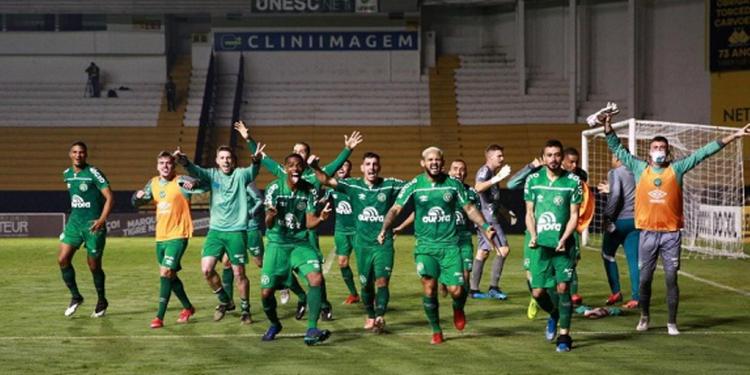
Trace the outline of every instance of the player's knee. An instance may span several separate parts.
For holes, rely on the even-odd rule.
[[[542,289],[534,288],[536,289],[532,289],[532,296],[536,299],[540,298],[545,293],[543,289]]]
[[[453,298],[459,298],[463,292],[463,290],[462,286],[447,286],[446,288]]]
[[[558,283],[556,287],[557,294],[558,293],[564,293],[568,291],[568,283]]]
[[[267,299],[271,297],[273,294],[275,290],[273,289],[267,288],[263,288],[265,289],[261,289],[261,296],[263,299]]]
[[[476,259],[481,261],[486,260],[489,256],[489,251],[481,250],[479,251],[478,251],[476,255]]]
[[[322,283],[322,277],[321,273],[317,272],[313,272],[315,273],[311,273],[306,276],[309,284],[312,287],[317,287],[321,285]]]
[[[259,268],[262,268],[263,262],[263,261],[262,257],[253,257],[253,261],[255,265]]]
[[[208,267],[204,266],[201,271],[205,279],[209,279],[213,277],[216,274],[214,269],[212,267]]]
[[[101,263],[98,258],[93,258],[89,257],[88,259],[87,257],[87,263],[89,268],[92,272],[96,271],[101,270]]]
[[[384,277],[376,279],[375,284],[376,287],[381,288],[387,287],[389,283],[388,282],[388,278]]]
[[[338,258],[338,265],[342,268],[349,267],[349,258],[347,257],[343,257],[343,256]]]
[[[165,268],[162,267],[160,270],[160,275],[161,277],[165,277],[171,279],[173,279],[176,275],[175,271],[171,269]]]

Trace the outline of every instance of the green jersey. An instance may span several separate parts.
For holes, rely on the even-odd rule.
[[[109,186],[109,182],[102,172],[93,166],[85,165],[77,174],[73,167],[67,168],[63,173],[63,179],[66,184],[71,200],[71,213],[67,222],[75,223],[88,226],[90,221],[98,219],[102,212],[105,201],[101,191]]]
[[[456,215],[457,233],[460,238],[471,238],[472,234],[476,231],[474,223],[469,219],[462,207],[456,209]],[[466,190],[468,201],[475,205],[479,210],[480,206],[480,201],[479,196],[476,190],[468,185],[464,184],[463,185]]]
[[[415,226],[416,246],[424,248],[440,248],[457,245],[457,227],[455,213],[469,203],[464,185],[459,181],[441,173],[434,181],[425,173],[414,178],[403,187],[395,203],[403,207],[411,199],[413,199],[415,212]]]
[[[527,178],[524,189],[524,201],[534,203],[534,215],[536,223],[537,242],[540,246],[556,248],[570,217],[570,206],[582,202],[583,194],[582,187],[579,177],[572,173],[565,172],[554,180],[549,179],[546,166]]]
[[[263,195],[257,187],[254,182],[247,185],[248,210],[248,218],[247,230],[250,231],[258,230],[260,227],[260,223],[264,220]]]
[[[315,213],[317,192],[314,186],[304,180],[299,181],[297,189],[293,190],[288,184],[285,176],[272,182],[266,187],[265,206],[277,209],[274,226],[266,231],[266,236],[270,242],[291,244],[309,241],[306,223],[306,213]]]
[[[247,185],[253,181],[258,173],[259,166],[255,164],[247,168],[237,168],[230,174],[223,173],[220,169],[214,168],[206,169],[189,162],[186,169],[190,175],[200,180],[211,187],[209,229],[220,231],[243,231],[247,229],[249,215]]]
[[[338,181],[336,190],[350,196],[355,219],[356,231],[355,248],[360,249],[366,247],[380,247],[377,237],[382,227],[385,215],[394,203],[401,189],[404,185],[404,181],[393,178],[382,178],[372,186],[369,186],[363,178],[346,178]],[[392,231],[386,232],[386,244],[392,243]]]
[[[352,202],[348,194],[336,191],[332,191],[331,194],[335,209],[335,234],[355,234],[355,216],[353,212]]]

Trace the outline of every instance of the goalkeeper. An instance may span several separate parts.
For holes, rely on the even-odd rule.
[[[667,291],[668,319],[667,329],[670,335],[679,335],[676,321],[679,298],[679,290],[677,280],[677,272],[680,266],[681,236],[680,230],[683,226],[683,204],[682,192],[683,176],[701,162],[719,151],[726,145],[743,136],[749,134],[750,123],[733,134],[711,142],[684,158],[674,161],[670,160],[669,143],[665,137],[659,136],[653,138],[649,145],[649,157],[645,160],[638,159],[624,148],[611,125],[612,114],[606,112],[596,118],[603,122],[608,146],[618,159],[634,174],[636,183],[635,198],[635,226],[642,231],[639,238],[640,292],[641,316],[636,329],[644,332],[649,328],[651,287],[658,256],[662,257]]]

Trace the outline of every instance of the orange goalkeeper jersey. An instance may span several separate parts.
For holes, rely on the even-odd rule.
[[[583,199],[581,204],[579,210],[578,224],[576,229],[580,233],[587,228],[590,224],[593,218],[595,209],[595,203],[588,184],[583,181],[581,181],[583,193]]]
[[[151,179],[150,186],[153,200],[156,205],[156,241],[163,241],[167,240],[192,237],[193,225],[190,210],[190,205],[189,201],[183,194],[180,186],[178,182],[179,178],[175,178],[165,184],[160,184],[160,179],[158,176]]]

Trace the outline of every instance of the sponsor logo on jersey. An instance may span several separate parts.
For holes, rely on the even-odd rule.
[[[296,220],[295,216],[291,213],[286,213],[284,217],[284,225],[286,228],[293,229],[299,229],[301,228],[301,224]]]
[[[83,198],[77,195],[73,195],[71,199],[71,207],[74,208],[91,208],[91,204],[90,202],[86,202]]]
[[[96,168],[92,167],[90,169],[91,172],[94,176],[100,183],[104,184],[106,181],[99,171]]]
[[[453,198],[453,194],[451,192],[447,192],[443,194],[443,197],[442,197],[445,202],[450,202]]]
[[[557,222],[555,215],[551,212],[545,212],[544,211],[537,222],[537,232],[550,231],[560,231],[562,227],[562,224]]]
[[[661,204],[665,203],[665,199],[668,194],[668,193],[662,190],[658,189],[653,189],[655,190],[652,190],[647,193],[651,199],[648,201],[651,203]]]
[[[420,195],[418,198],[419,201],[422,202],[427,202],[429,198],[425,195]]]
[[[306,205],[304,201],[299,201],[296,206],[297,210],[304,210],[306,207]]]
[[[162,199],[166,198],[166,191],[163,191],[163,190],[159,192],[159,197]]]
[[[172,207],[170,203],[165,201],[161,201],[163,202],[159,202],[157,206],[157,213],[161,214],[165,214],[170,212]]]
[[[379,214],[376,208],[372,207],[366,207],[358,216],[358,220],[362,222],[384,222],[384,216]]]
[[[79,185],[79,190],[82,192],[86,192],[88,189],[88,184],[87,184],[84,182]]]
[[[564,200],[562,196],[558,195],[557,195],[553,198],[553,202],[556,206],[560,206],[562,205]]]
[[[261,277],[261,284],[264,285],[268,285],[270,282],[270,277],[268,275],[264,274]]]
[[[376,195],[378,196],[376,197],[379,202],[385,202],[386,198],[386,197],[385,193],[382,193],[382,192]]]
[[[348,215],[352,214],[352,208],[349,202],[344,201],[340,201],[337,205],[335,210],[336,214],[344,215]]]
[[[453,221],[453,215],[447,214],[445,212],[441,207],[433,207],[429,209],[429,210],[426,216],[422,217],[422,223],[447,223]]]
[[[462,211],[455,211],[456,220],[456,224],[459,226],[464,226],[466,223],[464,216]]]

